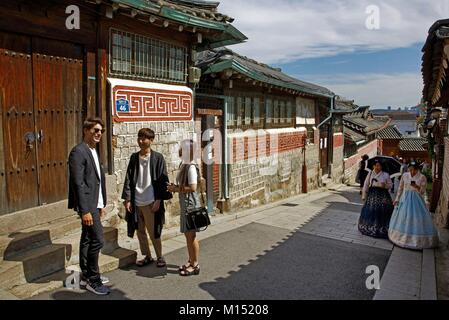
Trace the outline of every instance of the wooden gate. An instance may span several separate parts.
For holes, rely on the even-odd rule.
[[[320,139],[319,143],[320,149],[320,167],[322,170],[322,174],[325,175],[329,173],[329,168],[328,147],[329,141],[328,126],[324,125],[322,129],[320,131]]]
[[[83,62],[81,49],[71,44],[61,44],[60,42],[41,39],[33,39],[33,73],[34,95],[34,107],[36,116],[37,152],[37,162],[39,169],[39,188],[40,204],[50,203],[65,199],[67,195],[67,156],[73,146],[81,140],[82,86],[82,74]]]
[[[25,37],[14,36],[7,34],[0,33],[0,103],[2,135],[0,137],[0,190],[1,194],[0,213],[4,213],[23,209],[34,206],[38,203],[37,173],[34,132],[35,128],[33,104],[31,51],[29,39]]]
[[[67,195],[67,156],[71,148],[81,140],[83,59],[82,48],[72,44],[2,33],[0,33],[0,100],[2,115],[3,144],[0,138],[0,190],[5,190],[5,196],[0,205],[0,214],[15,211],[65,199]],[[1,176],[4,170],[5,179]]]

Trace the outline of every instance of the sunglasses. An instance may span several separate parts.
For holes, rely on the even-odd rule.
[[[101,131],[102,135],[106,130],[104,129],[94,128],[93,131],[94,129],[94,133],[100,133]]]

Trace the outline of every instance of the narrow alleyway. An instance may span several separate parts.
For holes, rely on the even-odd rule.
[[[318,193],[290,199],[282,204],[235,220],[214,225],[200,236],[201,242],[201,275],[182,279],[177,273],[177,266],[185,262],[186,256],[183,238],[179,237],[165,241],[166,257],[169,267],[162,269],[151,266],[140,268],[133,266],[106,274],[110,279],[112,292],[109,297],[98,297],[88,292],[81,290],[62,289],[37,296],[33,299],[240,299],[373,299],[376,291],[367,289],[366,284],[366,268],[372,265],[377,266],[382,274],[387,265],[393,246],[388,240],[376,239],[363,236],[357,231],[357,221],[361,207],[360,198],[357,188],[343,187],[339,190]],[[411,299],[419,295],[419,285],[416,285],[416,293],[408,292]]]

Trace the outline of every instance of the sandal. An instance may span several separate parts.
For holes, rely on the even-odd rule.
[[[136,265],[140,267],[141,267],[154,263],[155,260],[151,257],[145,257],[145,258],[136,262]]]
[[[186,269],[191,266],[190,261],[189,259],[188,262],[188,263],[181,266],[179,266],[178,270],[179,272]]]
[[[191,265],[185,269],[180,271],[179,274],[182,276],[188,276],[195,275],[199,275],[200,271],[200,268],[198,263],[196,266],[193,266]],[[194,269],[191,271],[188,270],[190,267]]]
[[[159,268],[165,267],[166,265],[166,263],[163,257],[159,257],[157,260],[157,262],[156,266]]]

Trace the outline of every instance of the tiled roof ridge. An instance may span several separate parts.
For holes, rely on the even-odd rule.
[[[251,58],[242,55],[226,47],[227,48],[218,48],[215,50],[216,52],[221,51],[226,51],[235,56],[242,59],[260,66],[273,70],[273,71],[282,72],[282,69],[280,68],[273,67],[265,63],[260,62]]]
[[[174,9],[178,9],[186,13],[203,18],[210,18],[217,21],[222,21],[233,22],[234,18],[224,14],[218,12],[217,8],[220,2],[210,2],[211,6],[206,6],[206,2],[202,1],[176,0],[150,0],[157,3],[162,6],[168,6]],[[201,3],[203,3],[202,7],[196,6]],[[197,4],[194,3],[197,2]]]

